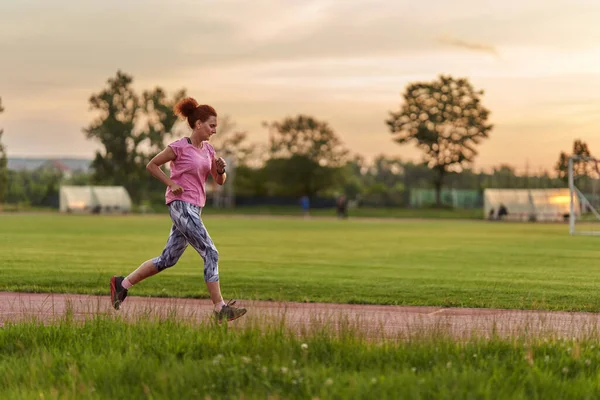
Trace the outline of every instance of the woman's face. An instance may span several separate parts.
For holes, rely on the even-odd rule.
[[[202,140],[209,140],[212,135],[216,134],[217,120],[215,116],[210,116],[208,120],[204,122],[197,120],[195,126],[194,130],[198,136]]]

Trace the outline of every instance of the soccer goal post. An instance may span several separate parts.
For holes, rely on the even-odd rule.
[[[568,181],[570,196],[569,229],[571,235],[589,235],[600,236],[600,214],[598,210],[600,207],[600,179],[599,160],[593,157],[571,156],[568,162]]]

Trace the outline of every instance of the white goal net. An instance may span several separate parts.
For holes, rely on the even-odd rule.
[[[598,211],[600,208],[600,167],[599,160],[592,157],[582,157],[574,156],[569,159],[568,170],[568,175],[570,198],[570,205],[569,222],[571,235],[600,235],[600,214]]]

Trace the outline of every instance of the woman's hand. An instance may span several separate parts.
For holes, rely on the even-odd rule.
[[[176,195],[179,195],[183,193],[184,191],[184,189],[179,185],[175,183],[171,184],[173,185],[170,185],[171,192]]]
[[[221,156],[220,158],[216,159],[215,162],[216,163],[217,173],[222,174],[225,172],[226,165],[227,165],[225,161]]]

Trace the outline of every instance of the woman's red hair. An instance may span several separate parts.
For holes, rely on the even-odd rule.
[[[199,120],[202,122],[206,122],[211,116],[217,117],[217,114],[214,108],[208,105],[199,105],[195,99],[189,97],[181,100],[175,105],[174,109],[175,115],[176,115],[183,119],[187,119],[189,127],[193,129],[196,121]]]

